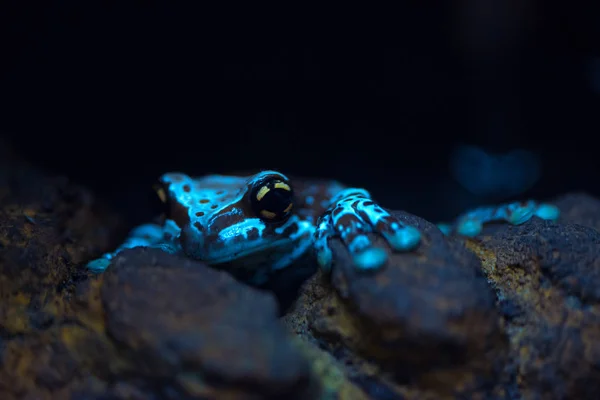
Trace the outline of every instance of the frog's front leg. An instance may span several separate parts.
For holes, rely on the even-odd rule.
[[[159,248],[170,253],[176,253],[180,251],[178,239],[180,230],[173,220],[166,220],[163,225],[149,223],[138,226],[131,231],[123,243],[112,252],[106,253],[99,258],[91,261],[86,264],[87,268],[94,272],[99,273],[104,271],[108,266],[113,258],[120,252],[126,249],[138,247],[148,247]]]
[[[332,260],[332,253],[327,240],[332,237],[340,237],[354,258],[355,266],[362,270],[372,270],[381,268],[387,262],[387,252],[383,249],[374,247],[367,233],[380,233],[394,251],[409,251],[417,247],[420,242],[421,234],[419,230],[413,227],[405,225],[373,201],[366,189],[350,188],[341,191],[333,198],[328,209],[318,220],[314,238],[314,246],[320,267],[325,271],[330,271]]]
[[[497,206],[485,207],[481,207],[466,213],[458,218],[455,227],[444,224],[437,225],[444,233],[449,234],[455,229],[457,234],[469,237],[477,236],[482,231],[484,224],[492,222],[498,222],[503,221],[515,225],[519,225],[526,222],[534,216],[547,220],[554,220],[558,219],[560,212],[557,207],[552,205],[529,200],[530,201],[508,203]]]

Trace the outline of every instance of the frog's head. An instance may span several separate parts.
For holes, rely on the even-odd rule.
[[[287,266],[286,260],[300,247],[308,245],[312,231],[312,224],[300,220],[294,211],[294,193],[289,180],[285,175],[275,171],[264,171],[249,177],[211,175],[197,179],[178,173],[165,174],[160,178],[159,196],[169,204],[170,216],[182,230],[180,238],[183,250],[189,257],[205,261],[209,264],[234,263],[242,260],[245,268],[251,264],[268,262],[275,266]]]

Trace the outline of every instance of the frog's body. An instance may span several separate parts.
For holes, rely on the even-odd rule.
[[[226,269],[252,283],[265,283],[271,273],[289,266],[313,249],[322,270],[329,271],[333,257],[328,242],[328,238],[339,237],[354,258],[355,264],[360,270],[373,270],[382,267],[387,262],[387,251],[373,246],[367,233],[379,233],[394,251],[411,251],[420,244],[421,234],[416,228],[405,225],[373,201],[366,190],[346,187],[335,181],[297,181],[293,183],[284,175],[276,171],[264,171],[248,177],[216,175],[193,178],[181,173],[169,173],[161,176],[157,190],[160,198],[168,207],[166,220],[161,224],[145,224],[134,229],[124,243],[115,250],[87,264],[89,269],[98,272],[104,271],[115,255],[124,249],[142,246],[159,248]],[[476,209],[460,216],[454,225],[438,225],[446,233],[453,231],[466,236],[477,236],[485,223],[499,221],[520,224],[534,216],[554,220],[560,213],[554,206],[529,201]]]
[[[210,265],[221,266],[245,276],[253,283],[261,283],[268,279],[270,273],[288,267],[310,250],[315,250],[320,267],[328,271],[332,263],[328,240],[332,236],[340,237],[354,257],[359,269],[377,269],[386,263],[386,252],[382,249],[374,248],[366,234],[372,232],[380,233],[395,251],[410,251],[419,245],[421,235],[417,229],[403,224],[371,200],[369,193],[364,189],[346,188],[336,181],[299,181],[292,184],[286,176],[276,171],[263,171],[249,177],[215,175],[193,178],[181,173],[171,173],[161,176],[158,194],[168,207],[168,219],[162,224],[145,224],[134,229],[125,242],[117,250],[89,263],[88,268],[100,272],[107,267],[111,258],[123,249],[141,246],[158,247],[173,253],[181,253],[191,258],[203,261]]]

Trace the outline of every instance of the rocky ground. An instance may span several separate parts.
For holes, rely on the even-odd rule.
[[[302,286],[298,299],[282,317],[273,294],[243,285],[227,274],[199,263],[143,248],[122,252],[103,276],[90,276],[81,264],[114,245],[110,239],[124,232],[118,216],[96,204],[91,193],[62,179],[48,177],[5,153],[0,168],[0,391],[2,399],[403,399],[595,399],[600,391],[600,238],[600,201],[583,194],[566,195],[555,200],[563,214],[557,223],[534,219],[520,226],[494,225],[472,240],[445,237],[432,223],[403,212],[396,213],[404,222],[418,227],[426,234],[418,253],[394,255],[385,271],[375,275],[357,275],[344,248],[334,241],[335,265],[331,278],[317,273]]]

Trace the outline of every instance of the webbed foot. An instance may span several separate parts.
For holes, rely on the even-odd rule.
[[[473,237],[480,234],[485,224],[492,222],[507,222],[513,225],[519,225],[525,223],[534,216],[547,220],[555,221],[560,217],[560,211],[556,206],[544,203],[538,203],[532,200],[524,202],[516,202],[503,204],[498,206],[486,207],[481,207],[466,213],[459,217],[455,225],[442,224],[438,224],[438,228],[445,234],[451,234],[454,230],[457,234],[469,237]]]
[[[387,261],[387,254],[385,250],[374,246],[367,235],[369,233],[377,233],[383,236],[387,242],[394,251],[411,251],[419,245],[421,237],[420,231],[416,228],[405,225],[373,201],[366,190],[352,188],[343,190],[335,196],[329,208],[318,221],[315,236],[315,248],[319,265],[325,271],[330,271],[332,262],[332,253],[327,240],[333,237],[340,237],[354,258],[355,266],[361,270],[376,270],[382,267]]]

